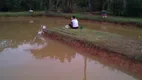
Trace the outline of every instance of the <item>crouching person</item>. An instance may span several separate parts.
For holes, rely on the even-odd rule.
[[[78,29],[79,27],[79,23],[75,16],[72,16],[71,19],[71,23],[70,24],[65,26],[65,28]]]

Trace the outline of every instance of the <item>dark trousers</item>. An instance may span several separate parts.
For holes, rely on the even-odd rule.
[[[73,29],[78,29],[78,27],[73,27],[73,25],[71,24],[69,24],[70,28]]]

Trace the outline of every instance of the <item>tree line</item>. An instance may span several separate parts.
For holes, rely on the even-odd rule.
[[[102,10],[106,10],[110,13],[117,16],[138,16],[138,17],[142,16],[142,0],[1,0],[0,3],[0,10],[1,12],[14,11],[26,11],[31,9],[39,11],[44,11],[42,10],[49,11],[58,11],[56,12],[60,11],[69,13],[77,11],[82,11],[87,12],[85,11],[96,12],[100,12]]]

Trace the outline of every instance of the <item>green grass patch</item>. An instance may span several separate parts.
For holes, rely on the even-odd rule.
[[[43,12],[36,12],[36,11],[32,13],[26,12],[0,12],[0,17],[12,17],[25,16],[39,16],[43,15]]]

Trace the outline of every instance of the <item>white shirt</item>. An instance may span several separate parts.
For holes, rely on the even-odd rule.
[[[77,19],[73,19],[72,22],[73,27],[78,27],[79,26],[78,21]]]
[[[33,13],[33,10],[29,10],[30,13]]]

